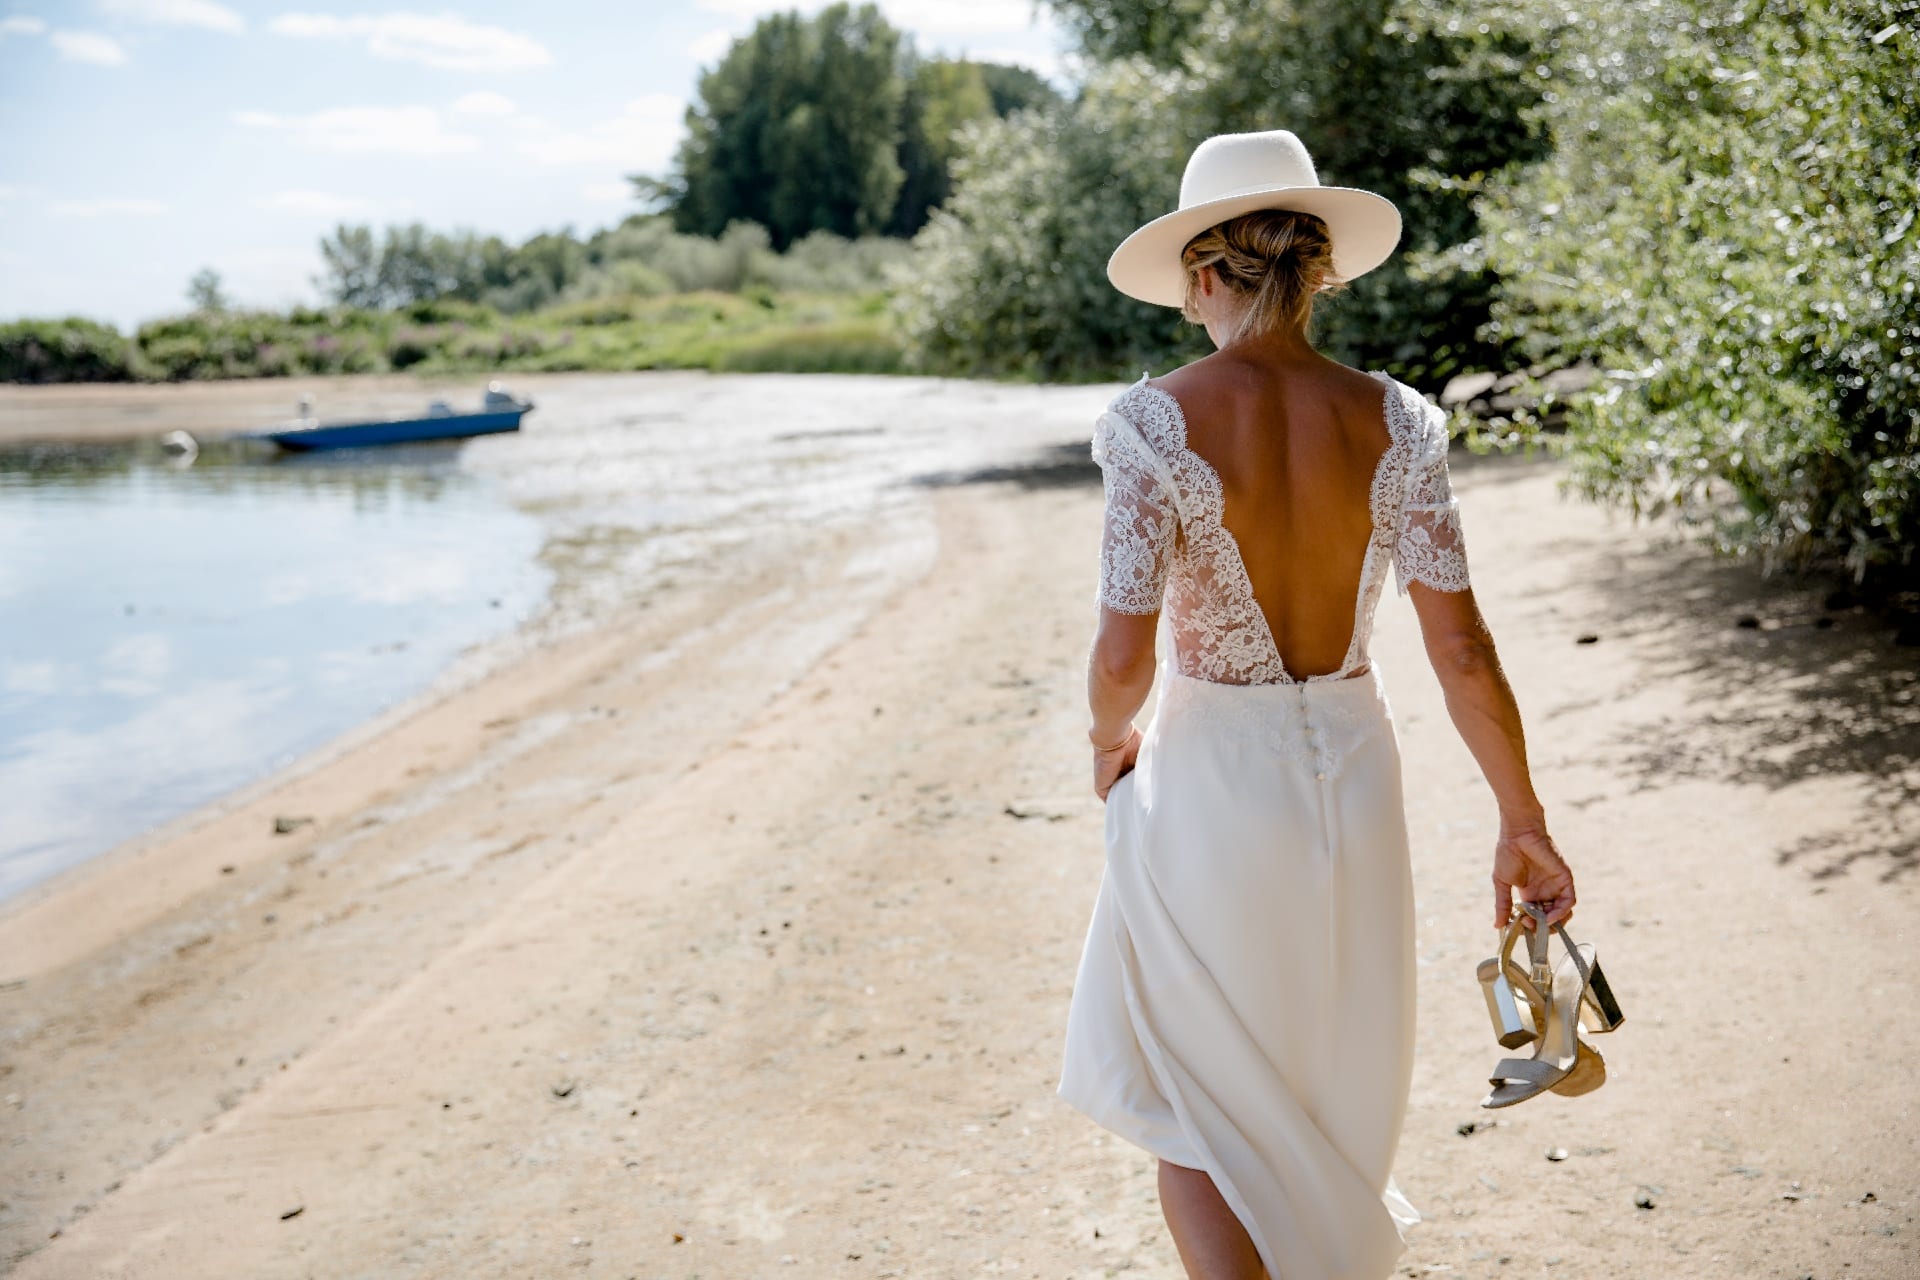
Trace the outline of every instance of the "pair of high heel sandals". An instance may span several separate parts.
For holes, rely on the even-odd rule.
[[[1521,901],[1503,932],[1498,954],[1479,963],[1477,970],[1498,1044],[1511,1050],[1535,1044],[1534,1056],[1505,1058],[1496,1065],[1489,1081],[1493,1088],[1481,1104],[1485,1108],[1505,1108],[1548,1091],[1574,1097],[1597,1089],[1606,1079],[1605,1061],[1583,1033],[1608,1033],[1618,1028],[1624,1019],[1591,944],[1576,944],[1559,924],[1546,925],[1546,910]],[[1560,938],[1565,953],[1557,963],[1549,963],[1549,930]],[[1524,969],[1512,956],[1521,935],[1527,938],[1529,964]]]

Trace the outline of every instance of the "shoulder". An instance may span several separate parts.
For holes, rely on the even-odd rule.
[[[1445,410],[1414,387],[1383,372],[1370,375],[1385,386],[1389,430],[1395,441],[1407,447],[1416,459],[1445,453],[1450,434],[1449,416]]]
[[[1102,436],[1112,434],[1107,419],[1108,414],[1118,415],[1137,432],[1146,445],[1163,456],[1174,454],[1184,443],[1186,430],[1182,403],[1165,389],[1150,380],[1150,375],[1143,371],[1141,378],[1109,400],[1106,411],[1096,423],[1096,448]]]

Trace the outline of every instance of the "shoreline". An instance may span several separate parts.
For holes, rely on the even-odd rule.
[[[93,940],[0,993],[0,1083],[10,1125],[0,1140],[0,1267],[24,1279],[205,1275],[746,1275],[1175,1274],[1144,1156],[1092,1128],[1052,1095],[1068,992],[1100,869],[1100,811],[1083,778],[1081,679],[1098,533],[1098,482],[1051,427],[996,469],[948,475],[874,526],[853,521],[680,584],[649,609],[624,608],[171,842],[117,888],[125,927],[80,893],[46,905],[42,937],[84,926]],[[1667,1273],[1733,1280],[1780,1271],[1893,1278],[1914,1259],[1920,1163],[1901,1063],[1920,1050],[1920,1030],[1854,1018],[1859,954],[1903,954],[1920,894],[1899,788],[1920,786],[1920,673],[1861,610],[1817,627],[1818,593],[1758,578],[1660,534],[1557,499],[1551,462],[1462,458],[1456,471],[1477,587],[1527,719],[1537,782],[1581,879],[1575,937],[1597,945],[1628,1022],[1602,1045],[1612,1078],[1599,1092],[1487,1114],[1475,1106],[1495,1056],[1471,967],[1490,948],[1484,877],[1493,806],[1445,714],[1405,600],[1383,600],[1374,640],[1402,748],[1417,897],[1420,1013],[1414,1087],[1395,1177],[1425,1218],[1400,1269],[1465,1275]],[[1870,1002],[1898,1008],[1920,995],[1916,975],[1884,965],[1865,977]],[[281,838],[269,826],[280,804],[319,821]],[[981,388],[962,416],[991,415],[999,389]]]
[[[302,395],[313,397],[318,416],[333,418],[421,412],[429,400],[443,396],[458,405],[477,400],[492,378],[528,393],[578,378],[617,375],[478,372],[470,375],[366,374],[213,380],[172,383],[124,383],[0,384],[0,447],[31,444],[123,443],[156,438],[169,430],[186,430],[202,441],[230,438],[293,418]],[[659,376],[686,376],[685,371],[663,371]]]

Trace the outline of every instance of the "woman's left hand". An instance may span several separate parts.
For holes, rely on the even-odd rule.
[[[1130,727],[1128,735],[1122,743],[1105,750],[1095,748],[1093,761],[1094,791],[1104,803],[1112,786],[1135,767],[1141,740],[1141,731],[1136,727]]]

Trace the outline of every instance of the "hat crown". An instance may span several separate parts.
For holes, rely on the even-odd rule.
[[[1182,209],[1244,192],[1281,187],[1317,187],[1319,183],[1313,162],[1303,143],[1289,130],[1215,135],[1202,142],[1189,158],[1181,181],[1179,205]]]

